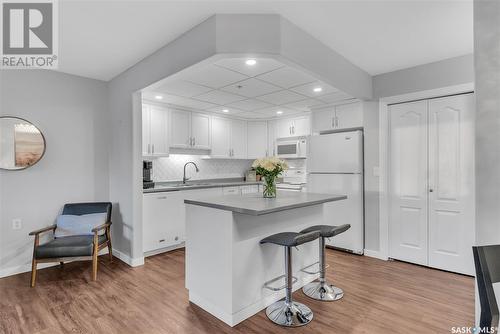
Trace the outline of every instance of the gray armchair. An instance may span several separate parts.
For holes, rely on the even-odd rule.
[[[92,235],[77,235],[54,238],[48,242],[41,245],[39,244],[40,234],[51,231],[55,232],[57,225],[55,224],[29,233],[29,235],[35,236],[32,266],[31,287],[35,287],[36,281],[37,263],[56,262],[60,262],[61,266],[65,261],[84,260],[92,260],[92,280],[97,280],[98,253],[101,249],[108,247],[110,261],[112,261],[112,249],[110,232],[112,204],[108,202],[97,202],[93,203],[80,203],[64,204],[62,215],[83,215],[97,213],[107,213],[107,218],[105,223],[92,229]]]

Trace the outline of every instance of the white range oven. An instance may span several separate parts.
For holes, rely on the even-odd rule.
[[[295,138],[297,139],[277,140],[276,143],[276,148],[277,156],[281,158],[306,158],[307,150],[307,142],[306,138]]]
[[[276,184],[277,189],[283,191],[292,191],[301,192],[306,190],[307,174],[304,170],[296,169],[290,169],[283,172],[283,181]]]

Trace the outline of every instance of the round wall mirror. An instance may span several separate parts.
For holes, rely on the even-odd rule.
[[[5,116],[0,116],[0,169],[13,170],[18,170],[27,168],[37,163],[43,157],[45,150],[45,138],[38,128],[28,121],[20,118]]]

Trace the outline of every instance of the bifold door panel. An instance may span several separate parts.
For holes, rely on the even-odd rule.
[[[472,253],[471,247],[474,242],[474,131],[473,117],[474,107],[472,93],[454,96],[394,105],[390,107],[390,214],[389,243],[390,257],[446,270],[469,274],[473,272]]]

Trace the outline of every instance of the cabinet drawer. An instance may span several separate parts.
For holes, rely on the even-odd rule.
[[[241,189],[241,193],[243,194],[258,193],[259,191],[259,186],[257,185],[249,185],[247,186],[242,186]]]
[[[223,194],[226,195],[237,195],[241,194],[240,187],[224,187],[223,190]]]

